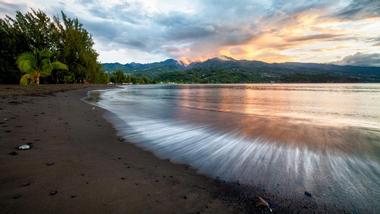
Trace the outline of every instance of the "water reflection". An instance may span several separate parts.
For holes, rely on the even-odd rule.
[[[242,183],[264,187],[286,196],[299,194],[306,190],[311,191],[318,201],[342,205],[367,212],[372,212],[380,208],[377,202],[380,198],[380,84],[356,84],[262,85],[190,85],[168,86],[129,86],[123,89],[105,91],[102,95],[102,100],[97,104],[116,114],[123,122],[114,124],[120,133],[132,142],[154,152],[160,156],[191,165],[203,173],[231,181],[238,180]]]

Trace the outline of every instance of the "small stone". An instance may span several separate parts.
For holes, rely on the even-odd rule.
[[[18,146],[18,148],[16,149],[21,150],[27,150],[31,149],[31,146],[27,144],[25,144]]]
[[[51,191],[50,191],[49,195],[53,196],[57,194],[59,192],[55,190]]]
[[[18,153],[14,151],[7,154],[14,156],[19,154]]]
[[[21,194],[17,194],[12,197],[14,199],[18,199],[22,197],[22,195]]]
[[[50,162],[46,163],[46,166],[51,166],[55,164],[54,162]]]
[[[26,187],[31,185],[31,183],[30,182],[26,182],[22,184],[22,187]]]

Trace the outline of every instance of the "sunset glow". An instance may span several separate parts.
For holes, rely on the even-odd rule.
[[[147,62],[163,60],[167,58],[175,58],[186,64],[196,61],[203,61],[209,58],[221,56],[226,56],[238,59],[259,60],[267,62],[285,62],[289,61],[348,64],[359,61],[355,58],[360,55],[360,64],[377,65],[380,57],[380,1],[370,0],[352,1],[348,0],[328,1],[312,1],[308,2],[296,1],[279,2],[274,0],[258,1],[242,1],[238,3],[230,1],[184,1],[179,2],[170,0],[162,1],[128,1],[116,0],[104,2],[96,1],[80,1],[72,0],[61,2],[52,1],[48,3],[40,0],[31,1],[5,0],[0,3],[2,16],[14,14],[17,9],[24,12],[31,8],[41,8],[51,15],[56,15],[62,8],[67,14],[77,16],[84,25],[92,34],[102,62]]]

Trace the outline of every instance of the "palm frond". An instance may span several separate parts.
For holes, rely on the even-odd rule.
[[[54,70],[68,70],[68,66],[65,64],[59,61],[55,61],[51,63],[53,71]]]
[[[38,53],[41,59],[47,58],[50,59],[51,55],[50,51],[46,49],[41,49],[43,50],[39,50]]]
[[[42,59],[40,63],[40,70],[41,76],[45,77],[51,74],[52,69],[53,71],[52,65],[49,58],[44,58],[46,59]]]
[[[29,52],[27,52],[22,54],[18,57],[16,62],[18,67],[22,73],[29,73],[33,72],[36,68],[36,60],[33,54]]]
[[[32,78],[32,75],[30,74],[25,74],[21,77],[20,81],[20,85],[21,85],[25,86],[29,84]]]

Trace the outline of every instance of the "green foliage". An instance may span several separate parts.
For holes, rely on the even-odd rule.
[[[142,84],[151,84],[156,82],[154,81],[149,78],[145,76],[132,76],[134,75],[124,73],[124,71],[120,70],[116,70],[112,72],[111,71],[109,78],[110,82],[121,84],[119,83],[123,83]]]
[[[46,49],[42,50],[35,50],[34,53],[27,52],[20,55],[17,59],[17,63],[18,67],[22,73],[29,74],[29,77],[34,76],[34,83],[39,84],[41,75],[43,77],[49,76],[53,70],[67,70],[68,66],[58,61],[51,62],[50,57],[51,59],[51,53]],[[25,81],[25,75],[20,79],[20,84],[24,85],[30,81]]]
[[[127,81],[127,77],[124,73],[124,72],[120,70],[117,70],[113,71],[110,75],[110,81],[114,83],[126,83]]]
[[[98,56],[93,47],[93,41],[90,34],[84,29],[77,18],[69,18],[62,12],[60,17],[56,16],[51,18],[41,11],[32,9],[31,11],[24,14],[17,12],[14,18],[7,16],[4,18],[0,19],[0,46],[1,50],[0,65],[0,83],[17,83],[23,73],[29,73],[34,72],[33,69],[37,68],[41,71],[40,76],[45,77],[45,81],[58,83],[69,82],[71,83],[76,82],[105,83],[108,81],[108,76],[97,61]]]
[[[21,77],[20,81],[20,85],[21,85],[25,86],[30,84],[32,80],[32,76],[29,74],[25,74]]]

